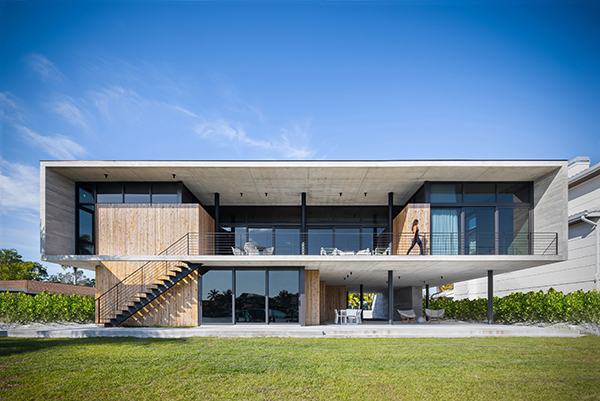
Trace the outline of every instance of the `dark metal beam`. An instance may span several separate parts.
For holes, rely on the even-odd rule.
[[[493,270],[488,270],[488,306],[487,310],[488,320],[488,324],[493,324]]]
[[[394,304],[393,299],[393,271],[388,271],[388,320],[390,325],[393,325],[393,320],[394,312],[393,308]]]

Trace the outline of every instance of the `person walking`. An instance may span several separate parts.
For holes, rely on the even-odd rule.
[[[419,246],[420,250],[420,254],[423,255],[423,247],[422,242],[419,236],[419,230],[418,223],[419,223],[418,219],[415,219],[412,226],[412,231],[414,234],[410,248],[408,250],[407,255],[409,255],[411,251],[417,243]]]

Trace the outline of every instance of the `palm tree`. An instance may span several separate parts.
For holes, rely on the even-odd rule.
[[[209,300],[214,301],[215,301],[219,293],[217,289],[212,289],[211,291],[210,289],[208,296],[209,296]]]

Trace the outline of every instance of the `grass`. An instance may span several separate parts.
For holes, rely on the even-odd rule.
[[[169,339],[103,338],[81,339],[34,339],[0,338],[0,399],[21,400],[200,400],[223,399],[250,400],[363,400],[440,400],[600,400],[600,336],[586,336],[579,338],[484,338],[462,339],[327,339],[260,338],[238,339],[202,338]]]

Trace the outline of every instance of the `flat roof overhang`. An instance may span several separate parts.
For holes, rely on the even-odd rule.
[[[178,256],[133,255],[90,255],[86,256],[64,255],[47,255],[45,261],[66,264],[92,270],[98,265],[104,262],[127,261],[182,261],[200,263],[205,267],[239,267],[243,268],[286,267],[303,267],[308,270],[320,270],[320,281],[324,281],[329,285],[346,285],[349,292],[358,292],[361,283],[365,292],[387,292],[387,283],[388,271],[394,271],[394,287],[421,286],[427,284],[435,286],[477,278],[486,277],[488,270],[493,270],[495,275],[562,261],[563,257],[559,255],[459,255],[371,256],[367,255],[343,256],[280,256],[276,255],[262,256],[241,256],[184,255]]]
[[[566,160],[503,161],[451,160],[422,160],[418,161],[41,161],[42,168],[49,169],[75,182],[148,181],[182,181],[204,206],[214,205],[214,193],[219,193],[221,206],[246,205],[271,206],[300,204],[300,193],[307,192],[308,205],[344,205],[349,206],[372,205],[386,205],[388,201],[387,193],[394,192],[394,205],[403,205],[425,181],[534,181],[566,165]]]

